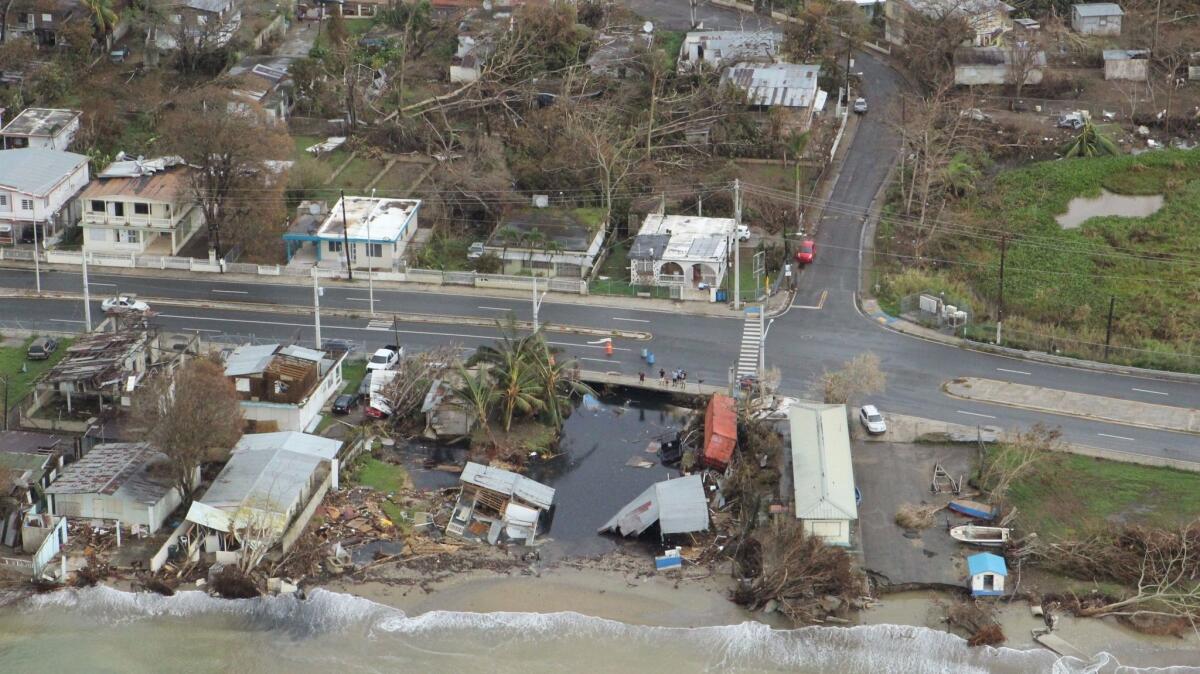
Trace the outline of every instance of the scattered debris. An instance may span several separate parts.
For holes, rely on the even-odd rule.
[[[895,516],[895,523],[903,528],[911,530],[922,530],[931,527],[935,522],[935,514],[940,508],[928,505],[903,504]]]

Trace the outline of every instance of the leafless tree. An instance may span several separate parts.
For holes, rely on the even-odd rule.
[[[418,413],[433,381],[444,371],[452,370],[459,361],[459,348],[456,344],[437,347],[405,357],[399,363],[396,375],[383,394],[392,410],[391,419],[394,425],[410,420]]]
[[[1045,53],[1040,43],[1031,36],[1023,36],[1026,38],[1015,42],[1007,48],[1008,60],[1007,80],[1013,88],[1015,99],[1020,99],[1025,85],[1040,83],[1045,64]]]
[[[135,395],[133,409],[140,436],[171,459],[172,478],[187,501],[192,497],[194,471],[204,462],[223,459],[241,436],[243,418],[233,385],[225,376],[223,366],[212,358],[197,358],[186,363],[171,376],[164,374],[152,377]]]
[[[1061,432],[1036,423],[1029,431],[1018,433],[1012,440],[1001,444],[990,453],[982,466],[980,471],[979,484],[989,491],[993,504],[1003,504],[1013,483],[1033,470],[1053,452],[1059,450],[1061,443]]]
[[[834,371],[827,371],[822,374],[819,381],[824,402],[830,404],[849,404],[862,396],[878,393],[886,388],[887,376],[882,369],[879,357],[870,351],[843,363],[842,368]]]

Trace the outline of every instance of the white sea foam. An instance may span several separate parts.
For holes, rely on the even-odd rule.
[[[1126,668],[1106,653],[1087,663],[1071,658],[1057,658],[1048,651],[966,646],[965,640],[944,632],[909,626],[812,627],[783,631],[752,621],[730,626],[689,628],[638,626],[576,613],[476,613],[436,611],[410,617],[398,610],[349,595],[316,589],[304,600],[285,596],[243,600],[220,600],[199,592],[182,592],[170,597],[99,587],[32,596],[22,606],[49,615],[58,610],[102,624],[117,626],[150,618],[233,618],[237,629],[274,631],[299,639],[333,634],[345,648],[345,659],[364,658],[363,650],[411,652],[423,657],[443,658],[463,653],[468,657],[486,658],[494,665],[511,662],[513,672],[535,652],[542,667],[560,662],[563,669],[571,668],[573,658],[619,653],[628,660],[644,655],[679,663],[685,670],[718,672],[763,671],[870,673],[950,672],[956,674],[1045,672],[1049,674],[1131,674],[1135,672],[1198,673],[1200,669],[1184,667],[1157,670]],[[207,629],[229,630],[229,624],[207,622]]]

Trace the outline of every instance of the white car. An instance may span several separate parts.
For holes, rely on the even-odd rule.
[[[131,312],[144,313],[149,311],[150,307],[146,302],[137,300],[133,296],[123,295],[106,299],[102,303],[102,309],[106,312]]]
[[[865,405],[861,407],[859,417],[860,421],[869,434],[884,434],[887,430],[886,422],[884,418],[874,405]]]
[[[750,239],[751,235],[749,227],[745,225],[738,225],[736,231],[736,236],[738,241],[746,241]]]
[[[398,364],[404,350],[391,347],[386,347],[376,350],[369,360],[366,366],[366,371],[385,370],[390,370],[395,368]]]
[[[867,102],[865,98],[859,97],[854,101],[853,106],[853,111],[857,114],[865,114],[868,110],[868,106]]]

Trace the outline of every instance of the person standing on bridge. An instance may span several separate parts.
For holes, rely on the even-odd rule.
[[[639,382],[640,384],[644,384],[645,380],[645,372],[640,370],[639,375]]]

